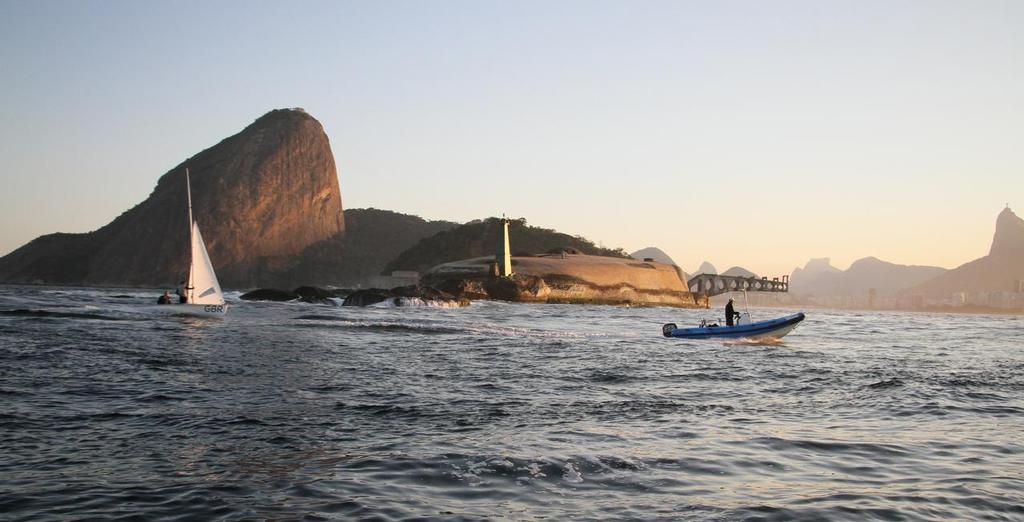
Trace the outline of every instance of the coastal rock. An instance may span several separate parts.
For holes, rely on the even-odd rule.
[[[489,299],[489,294],[484,280],[476,279],[448,278],[441,278],[436,281],[436,288],[449,294],[470,300],[474,300]]]
[[[339,299],[352,292],[349,290],[332,290],[310,286],[303,286],[290,291],[268,288],[254,290],[240,296],[240,299],[251,301],[275,301],[279,302],[288,301],[299,301],[316,304],[337,304]]]
[[[265,275],[279,270],[307,246],[345,231],[341,197],[334,160],[327,137],[318,121],[300,109],[284,109],[269,112],[240,132],[191,157],[162,176],[148,198],[98,230],[84,234],[53,234],[39,238],[0,259],[0,281],[143,286],[159,286],[180,280],[187,274],[188,234],[185,170],[190,169],[193,209],[220,282],[225,287],[258,287]]]
[[[322,288],[310,286],[304,286],[296,288],[293,292],[303,301],[309,303],[334,304],[334,299],[343,298],[352,292],[345,290],[330,290]]]
[[[283,290],[267,288],[269,289],[257,289],[246,293],[240,296],[240,299],[248,301],[268,301],[283,302],[295,300],[301,297],[294,292]]]
[[[491,278],[482,284],[486,290],[488,299],[518,302],[547,302],[551,296],[551,288],[540,276],[519,275],[508,278]]]

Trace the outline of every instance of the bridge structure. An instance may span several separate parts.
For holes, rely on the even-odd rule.
[[[688,287],[692,293],[707,296],[712,296],[735,291],[762,292],[789,292],[789,276],[785,275],[780,278],[776,277],[771,279],[767,277],[757,278],[753,277],[731,276],[712,274],[700,274],[688,279]]]

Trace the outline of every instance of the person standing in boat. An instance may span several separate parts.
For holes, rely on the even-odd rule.
[[[727,303],[725,307],[726,322],[726,326],[734,326],[734,318],[738,317],[740,314],[734,311],[734,307],[733,305],[734,299],[730,298]]]
[[[185,281],[181,281],[178,286],[176,290],[176,294],[178,295],[179,299],[179,303],[184,304],[188,302],[186,290],[186,285]]]

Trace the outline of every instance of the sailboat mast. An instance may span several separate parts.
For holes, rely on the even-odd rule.
[[[194,291],[193,277],[195,261],[193,248],[194,242],[194,231],[192,206],[189,169],[186,166],[186,184],[187,190],[188,212],[189,243],[190,263],[188,281],[186,291],[188,295],[188,302],[192,303]]]

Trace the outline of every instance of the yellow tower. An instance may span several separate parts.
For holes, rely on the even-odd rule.
[[[510,220],[506,219],[503,213],[502,222],[502,237],[499,246],[499,250],[496,256],[496,260],[499,270],[499,276],[504,277],[509,277],[513,275],[512,269],[510,248],[509,235],[509,226]]]

